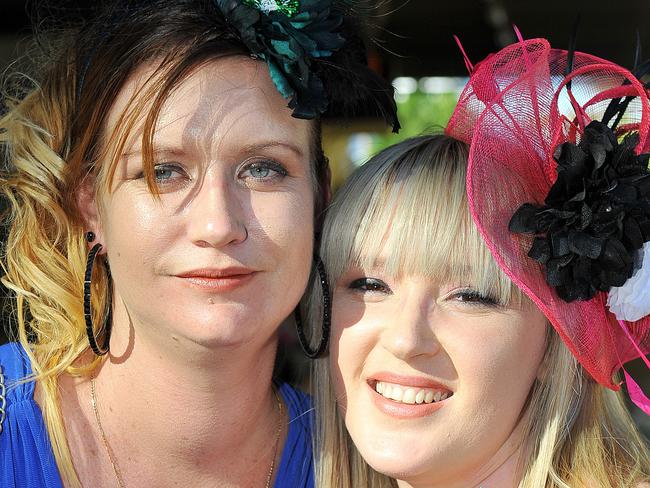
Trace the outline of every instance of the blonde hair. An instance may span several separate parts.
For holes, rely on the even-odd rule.
[[[395,276],[414,273],[445,281],[468,281],[480,291],[504,304],[532,305],[496,265],[473,223],[467,207],[465,184],[468,149],[465,144],[444,135],[431,135],[410,139],[384,150],[357,171],[337,194],[326,216],[320,252],[332,284],[351,266],[372,264],[382,253],[388,273]],[[520,462],[524,474],[519,486],[523,488],[596,486],[628,487],[648,478],[648,452],[618,394],[597,384],[587,376],[554,331],[549,328],[543,374],[536,380],[521,418],[528,433]],[[317,421],[315,436],[317,487],[396,487],[396,481],[376,472],[363,460],[346,431],[331,383],[328,357],[314,361],[313,384]],[[321,293],[318,286],[312,286],[308,304],[314,334],[319,335]]]

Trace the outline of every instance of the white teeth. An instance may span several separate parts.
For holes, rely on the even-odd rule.
[[[451,396],[451,392],[444,390],[437,390],[426,388],[419,388],[407,387],[394,384],[377,381],[375,385],[376,392],[385,397],[397,402],[409,404],[419,404],[436,402],[444,400]]]
[[[403,392],[401,387],[397,386],[392,386],[390,397],[392,399],[396,401],[401,402],[402,400]]]
[[[404,393],[402,400],[403,403],[413,404],[417,403],[415,402],[416,396],[416,392],[413,388],[408,388]]]
[[[426,394],[424,390],[419,390],[417,394],[416,395],[415,400],[417,404],[420,404],[424,402],[425,394]]]

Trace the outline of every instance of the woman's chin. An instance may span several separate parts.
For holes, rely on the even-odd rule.
[[[255,349],[262,347],[271,341],[275,334],[275,329],[269,328],[268,323],[263,324],[254,319],[250,314],[226,313],[219,314],[204,314],[185,317],[182,322],[176,322],[170,329],[170,335],[173,340],[179,343],[194,344],[213,350],[223,348],[239,348],[249,346]]]
[[[432,470],[432,466],[437,466],[440,468],[442,459],[431,450],[430,445],[426,446],[419,446],[418,443],[411,440],[403,442],[389,444],[384,440],[381,446],[369,447],[360,450],[364,458],[373,469],[392,478],[408,481],[412,479],[418,479],[426,475]]]
[[[404,481],[412,485],[418,480],[429,477],[432,465],[430,461],[420,461],[412,459],[408,459],[408,457],[390,459],[379,459],[371,463],[369,463],[374,470],[391,478]]]

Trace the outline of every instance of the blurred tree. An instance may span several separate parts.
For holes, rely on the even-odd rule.
[[[386,133],[377,135],[374,145],[377,151],[410,137],[435,132],[443,131],[454,109],[458,99],[458,93],[426,93],[418,90],[411,94],[398,96],[398,112],[402,126],[399,134]]]

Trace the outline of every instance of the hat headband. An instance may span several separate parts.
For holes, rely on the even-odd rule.
[[[545,39],[532,39],[516,43],[487,58],[475,67],[447,128],[447,134],[471,144],[468,168],[467,189],[470,212],[481,234],[498,264],[515,284],[539,307],[586,370],[601,384],[617,390],[611,376],[622,364],[650,350],[650,316],[627,324],[624,331],[607,306],[607,293],[597,290],[590,299],[566,301],[548,281],[548,269],[529,255],[536,235],[511,232],[509,225],[515,211],[526,204],[543,207],[558,176],[557,148],[566,143],[579,144],[585,140],[585,130],[591,121],[601,121],[612,99],[633,95],[618,126],[618,134],[637,132],[638,141],[634,149],[635,155],[648,151],[648,133],[650,122],[650,105],[646,88],[628,70],[594,56],[576,52],[573,58],[573,68],[567,76],[568,51],[552,49]]]

